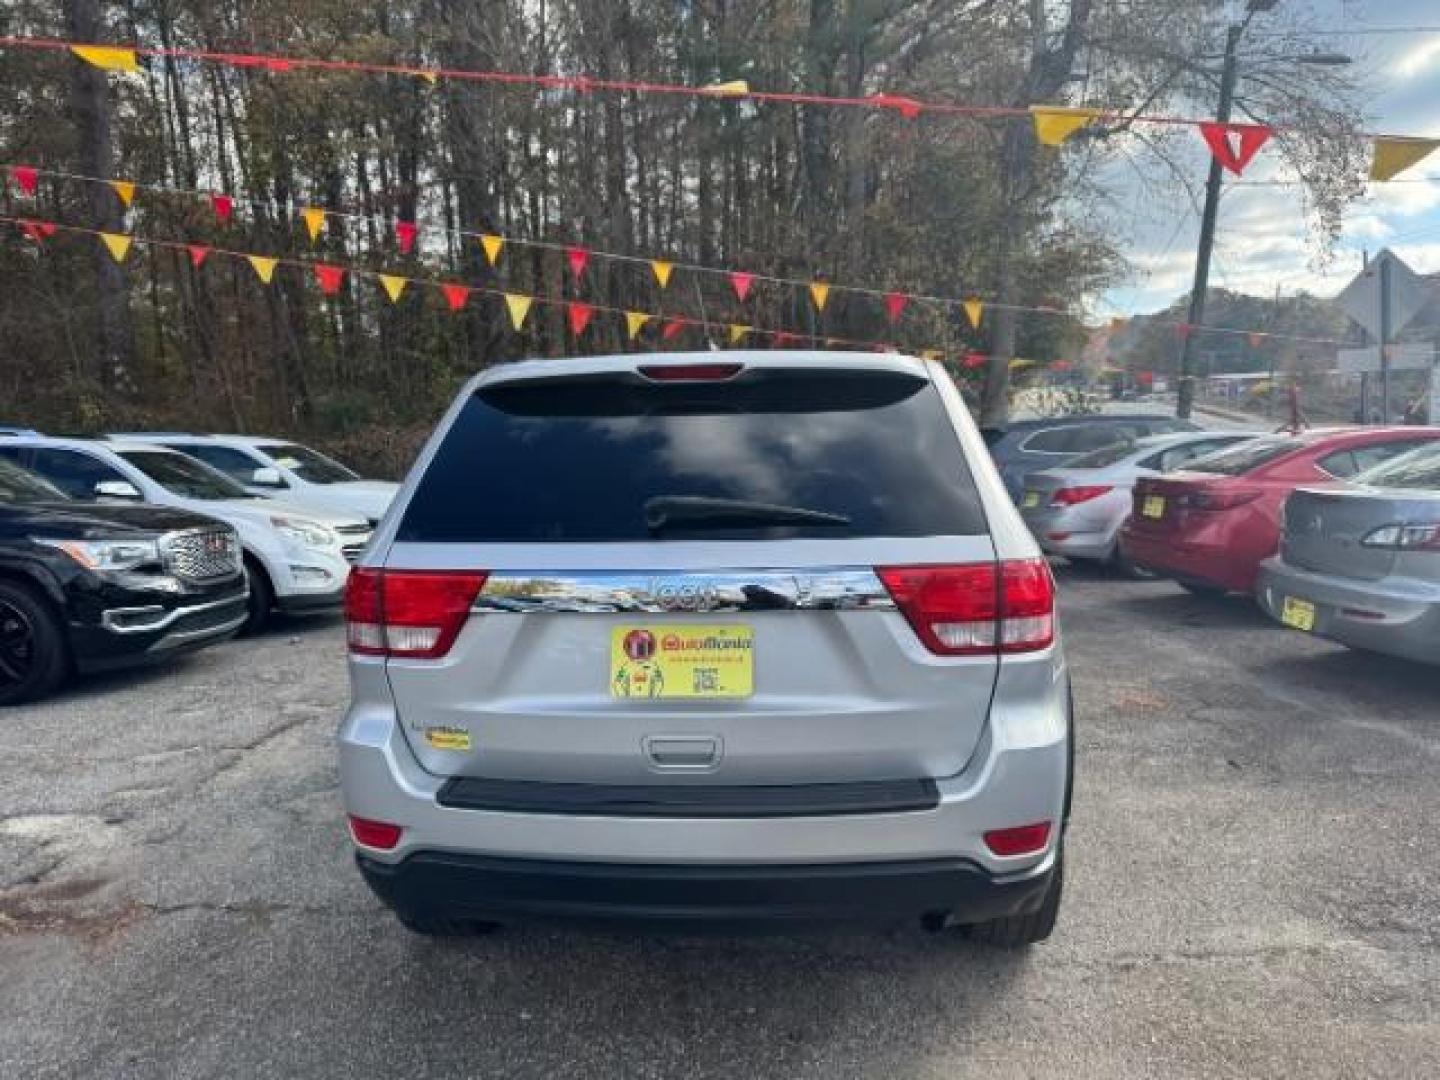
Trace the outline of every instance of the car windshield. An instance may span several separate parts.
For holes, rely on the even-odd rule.
[[[249,494],[231,479],[203,464],[182,454],[159,450],[121,451],[120,456],[167,490],[182,497],[209,500],[250,498]]]
[[[0,503],[15,505],[49,502],[67,501],[68,497],[57,488],[34,474],[8,462],[0,461]]]
[[[1096,469],[1108,466],[1124,459],[1136,452],[1136,444],[1133,440],[1124,439],[1081,455],[1064,464],[1064,469]]]
[[[1249,440],[1237,446],[1195,459],[1184,466],[1185,470],[1224,475],[1242,475],[1281,457],[1299,448],[1303,443],[1297,438],[1286,436],[1267,436]]]
[[[298,444],[270,444],[260,448],[281,467],[288,470],[306,482],[323,485],[352,481],[361,479],[356,473],[337,462],[314,450]]]
[[[1410,451],[1391,460],[1356,475],[1352,482],[1366,486],[1440,491],[1440,443],[1433,443]]]

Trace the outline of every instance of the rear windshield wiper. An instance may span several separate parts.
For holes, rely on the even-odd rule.
[[[814,509],[773,504],[755,501],[697,496],[655,496],[644,503],[646,526],[652,532],[659,532],[671,526],[694,527],[710,526],[720,528],[733,526],[804,525],[848,526],[851,522],[847,516]]]

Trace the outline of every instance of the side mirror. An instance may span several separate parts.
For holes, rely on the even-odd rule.
[[[276,488],[283,488],[287,486],[280,472],[276,467],[257,467],[251,475],[250,484],[257,486]]]
[[[140,501],[142,497],[141,493],[130,481],[120,480],[104,480],[96,483],[93,489],[94,493],[98,498],[131,501]]]

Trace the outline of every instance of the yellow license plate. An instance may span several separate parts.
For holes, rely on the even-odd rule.
[[[1039,505],[1040,501],[1040,493],[1037,491],[1026,491],[1023,497],[1022,508],[1033,508]]]
[[[1164,516],[1166,498],[1159,496],[1147,496],[1142,503],[1142,515],[1148,518],[1159,519]]]
[[[611,641],[610,684],[612,697],[655,699],[714,699],[747,697],[753,693],[754,629],[744,625],[631,624],[613,627]]]
[[[1316,619],[1316,609],[1314,603],[1289,596],[1283,598],[1281,609],[1281,621],[1286,625],[1302,631],[1313,631]]]

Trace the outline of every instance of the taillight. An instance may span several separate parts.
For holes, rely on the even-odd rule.
[[[361,818],[350,814],[348,820],[351,835],[357,845],[381,850],[391,850],[396,847],[404,830],[398,825]]]
[[[1071,506],[1095,499],[1108,493],[1114,489],[1112,485],[1090,485],[1065,488],[1061,488],[1053,494],[1050,502],[1050,506]]]
[[[350,652],[358,654],[419,659],[438,659],[449,651],[465,622],[475,598],[489,576],[483,571],[418,571],[356,567],[348,577],[345,596],[345,611]]]
[[[975,655],[1031,651],[1048,647],[1054,639],[1054,587],[1048,564],[1042,559],[975,564],[880,567],[875,571],[912,627],[927,649],[939,655]]]
[[[1440,523],[1394,524],[1381,527],[1366,534],[1360,541],[1363,547],[1402,550],[1440,551]]]
[[[986,832],[984,836],[985,843],[996,856],[1009,857],[1038,853],[1046,848],[1051,830],[1051,823],[1047,821]]]
[[[1222,511],[1232,509],[1250,503],[1260,497],[1261,491],[1248,489],[1214,489],[1212,490],[1201,490],[1182,495],[1176,499],[1177,505],[1187,509],[1205,511]]]
[[[642,365],[637,369],[641,375],[654,381],[723,381],[735,377],[743,370],[744,365],[739,363],[698,363],[696,364],[666,364]]]

